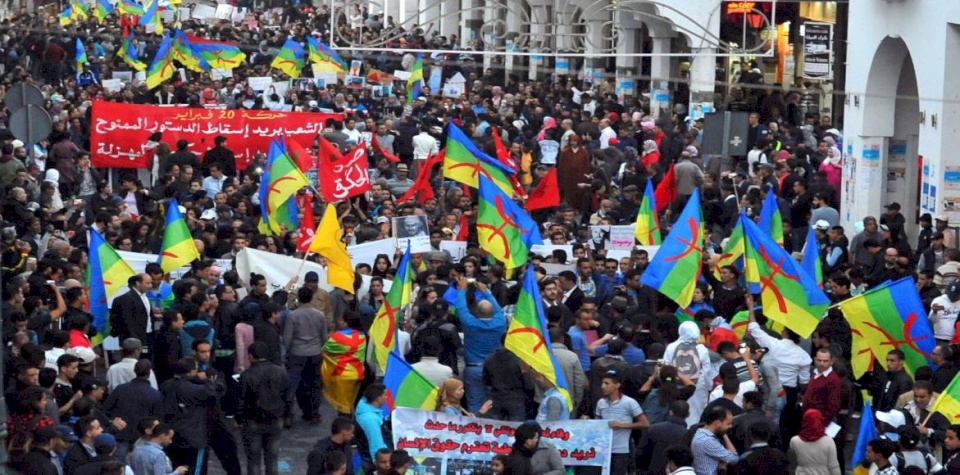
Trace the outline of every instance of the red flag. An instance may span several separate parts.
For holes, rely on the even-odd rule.
[[[669,204],[675,201],[677,197],[677,187],[674,167],[672,164],[661,181],[657,186],[655,192],[655,200],[657,204],[657,212],[661,211],[666,208]]]
[[[313,197],[312,193],[306,193],[303,197],[301,205],[303,213],[297,246],[297,252],[308,252],[308,251],[313,240],[316,227],[313,209]]]
[[[496,156],[500,162],[509,166],[512,170],[517,171],[517,165],[511,157],[509,151],[502,142],[500,131],[494,127],[492,127],[492,134],[496,152]]]
[[[289,156],[304,173],[312,168],[313,168],[316,162],[312,155],[298,142],[289,138],[285,140]]]
[[[404,203],[412,199],[417,194],[417,203],[424,204],[427,200],[435,198],[435,194],[430,181],[431,172],[434,167],[444,162],[445,150],[441,150],[438,154],[432,156],[426,160],[423,167],[419,170],[418,175],[413,185],[404,195],[397,199],[397,203]]]
[[[369,177],[367,151],[363,142],[343,156],[335,160],[330,160],[331,153],[324,154],[324,148],[321,144],[321,169],[325,172],[319,173],[322,196],[326,202],[336,203],[362,194],[372,189]]]
[[[532,211],[539,209],[555,207],[560,204],[560,198],[556,168],[551,168],[543,178],[534,190],[532,190],[526,204],[526,211]]]
[[[472,194],[471,190],[467,185],[463,184],[462,185],[462,189],[464,196],[469,197],[467,198],[472,198]]]
[[[321,136],[319,140],[319,151],[317,159],[318,165],[325,164],[337,161],[343,157],[337,145],[333,144],[323,137]]]
[[[469,236],[469,224],[467,215],[465,213],[461,215],[460,224],[460,228],[456,238],[457,241],[467,241]]]
[[[371,135],[371,145],[373,152],[378,153],[382,155],[389,161],[393,163],[399,163],[400,161],[399,157],[393,154],[387,153],[380,145],[375,130]]]

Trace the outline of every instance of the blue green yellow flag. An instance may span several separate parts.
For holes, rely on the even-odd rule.
[[[675,302],[682,308],[688,307],[692,300],[696,284],[700,279],[702,270],[703,244],[702,212],[699,189],[695,189],[675,224],[641,277],[642,283],[655,289]]]
[[[570,394],[569,388],[552,348],[552,343],[546,330],[547,324],[536,273],[531,263],[525,273],[514,316],[508,329],[504,344],[505,348],[512,352],[525,363],[540,374],[564,396],[568,404],[568,410],[573,410],[573,400]]]
[[[309,186],[309,182],[303,173],[292,160],[287,152],[285,142],[281,136],[272,141],[269,149],[267,164],[261,178],[261,187],[260,191],[262,215],[263,220],[275,234],[280,234],[281,230],[280,226],[282,207],[302,188]]]
[[[514,193],[514,187],[510,177],[516,172],[496,158],[490,156],[480,150],[464,132],[451,121],[448,126],[448,132],[444,150],[443,175],[445,177],[473,188],[479,188],[478,178],[482,176],[493,182],[508,196],[512,197]]]
[[[171,47],[172,42],[169,34],[165,34],[156,54],[147,71],[146,78],[146,82],[148,89],[153,89],[172,77],[175,71],[172,54]]]
[[[801,264],[803,268],[816,282],[819,288],[823,289],[822,261],[821,263],[819,246],[813,226],[809,226],[806,241],[803,250],[803,257]]]
[[[476,226],[480,247],[494,258],[503,263],[506,269],[512,269],[520,267],[527,263],[531,247],[544,243],[537,224],[523,208],[516,203],[495,184],[481,174],[478,187],[479,202]]]
[[[177,200],[173,198],[168,206],[161,251],[158,261],[165,273],[171,272],[200,258],[199,252],[185,220],[180,212]]]
[[[133,32],[130,31],[122,42],[117,54],[122,60],[137,71],[144,71],[148,66],[139,59],[139,52]]]
[[[291,38],[288,38],[271,64],[271,68],[276,68],[294,79],[299,78],[302,69],[305,63],[305,56],[303,48],[298,42]]]
[[[374,350],[374,359],[381,368],[387,368],[389,354],[397,349],[398,326],[403,314],[403,309],[411,303],[413,289],[414,271],[411,265],[411,253],[409,244],[398,266],[392,285],[369,330],[370,340]],[[315,236],[315,241],[321,237]]]
[[[89,311],[94,317],[93,325],[98,333],[90,340],[94,346],[99,345],[110,333],[110,324],[108,316],[108,302],[121,290],[128,285],[129,278],[136,274],[127,262],[121,258],[117,252],[103,237],[99,232],[91,228],[90,233],[88,253],[88,265],[86,277],[86,285],[88,289],[88,299]]]
[[[429,411],[436,410],[438,388],[404,360],[397,350],[389,351],[388,360],[385,367],[383,383],[387,390],[386,397],[387,401],[383,412],[388,413],[398,407],[405,407]]]
[[[662,242],[662,236],[660,231],[659,220],[652,181],[648,179],[644,194],[637,217],[635,229],[635,238],[640,245],[660,245]]]
[[[81,70],[83,65],[88,63],[88,60],[84,45],[80,38],[76,38],[75,42],[75,46],[76,50],[75,55],[76,68],[78,72]]]
[[[412,104],[415,99],[422,95],[421,90],[422,84],[424,80],[423,63],[423,58],[422,53],[418,53],[415,63],[406,84],[407,100],[408,104]]]
[[[773,240],[782,246],[784,241],[783,226],[782,217],[772,184],[768,184],[767,194],[760,212],[760,219],[759,223],[760,229],[773,238]]]

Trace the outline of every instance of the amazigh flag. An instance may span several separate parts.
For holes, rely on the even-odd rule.
[[[389,351],[388,358],[384,371],[383,383],[386,388],[386,394],[387,402],[384,407],[384,412],[388,413],[398,407],[405,407],[429,411],[436,410],[438,388],[404,360],[397,350]]]
[[[520,293],[515,307],[516,311],[508,329],[504,344],[505,348],[512,352],[525,363],[540,374],[563,394],[567,401],[569,410],[573,410],[573,400],[563,373],[553,352],[550,338],[547,330],[547,323],[543,306],[543,300],[540,293],[536,273],[532,264],[529,264],[525,273]]]
[[[347,63],[333,50],[313,36],[307,36],[306,39],[308,47],[309,60],[316,64],[327,63],[332,64],[342,71],[346,71],[348,67]]]
[[[422,53],[418,53],[411,74],[406,83],[407,101],[408,104],[412,104],[414,100],[421,95],[421,89],[424,78],[423,65],[423,58]]]
[[[657,210],[657,206],[652,181],[648,179],[645,190],[643,199],[640,206],[635,227],[635,237],[639,244],[647,246],[654,245],[660,245],[662,241]]]
[[[412,187],[402,196],[396,200],[399,203],[404,203],[412,199],[416,196],[418,203],[423,204],[427,201],[436,198],[431,181],[432,169],[444,161],[445,149],[441,149],[438,154],[430,157],[426,160],[422,168],[420,169]]]
[[[102,236],[96,229],[91,228],[88,253],[88,264],[86,278],[88,290],[88,303],[90,312],[94,317],[93,326],[98,331],[91,341],[94,346],[99,345],[110,333],[110,324],[108,316],[108,301],[127,285],[129,278],[136,274],[129,264],[121,258],[117,252]]]
[[[800,264],[803,268],[816,282],[819,288],[823,289],[822,263],[820,257],[819,246],[813,226],[809,226],[805,245],[803,249],[803,258]]]
[[[246,60],[246,54],[242,52],[236,43],[225,42],[209,40],[200,37],[189,35],[185,35],[195,53],[202,58],[213,68],[231,70],[243,65]]]
[[[72,5],[67,5],[61,12],[58,16],[58,19],[60,26],[68,26],[73,20],[73,9]]]
[[[931,413],[938,412],[944,415],[951,424],[957,424],[960,420],[960,374],[958,374],[940,394],[930,411]]]
[[[88,63],[88,59],[83,42],[78,38],[76,38],[75,46],[76,50],[75,55],[76,68],[79,73],[83,65]]]
[[[102,24],[103,20],[109,15],[114,12],[115,6],[108,0],[97,0],[97,4],[94,13],[94,15],[98,21],[98,23]]]
[[[691,304],[696,284],[700,279],[702,271],[703,243],[702,213],[699,188],[695,189],[671,231],[641,277],[642,283],[655,289],[675,302],[683,309]]]
[[[327,280],[329,284],[350,294],[354,293],[355,272],[352,265],[350,255],[347,250],[343,231],[339,223],[335,205],[328,203],[309,249],[309,251],[325,257],[327,261]]]
[[[161,251],[158,261],[164,273],[168,273],[201,258],[186,222],[181,213],[176,199],[174,197],[168,206]]]
[[[320,370],[323,386],[324,396],[339,413],[349,414],[354,411],[361,383],[365,376],[364,362],[366,358],[367,348],[367,337],[361,330],[346,328],[342,330],[333,332],[322,348],[323,361]]]
[[[760,212],[759,221],[760,229],[782,246],[784,241],[783,224],[782,217],[772,184],[768,184],[767,193]]]
[[[411,303],[415,273],[411,264],[411,253],[409,244],[399,264],[391,287],[379,310],[369,330],[370,339],[374,348],[374,360],[386,373],[389,353],[396,351],[398,335],[398,322],[402,319],[404,307]]]
[[[300,74],[305,62],[305,56],[303,48],[300,44],[290,37],[285,43],[271,64],[271,68],[276,68],[294,79],[299,78]]]
[[[171,47],[172,42],[169,34],[165,34],[163,39],[154,58],[147,71],[146,78],[146,82],[148,89],[153,89],[174,75],[175,69],[172,56]]]
[[[261,191],[261,196],[266,199],[264,220],[267,224],[277,235],[280,231],[279,223],[283,220],[280,214],[280,207],[287,203],[302,188],[309,186],[309,182],[303,173],[288,155],[283,137],[278,137],[271,142],[266,169],[267,171],[261,179],[261,186],[267,187]],[[261,208],[265,203],[261,202]]]
[[[479,150],[466,134],[451,121],[448,126],[448,133],[445,148],[445,157],[443,165],[443,175],[452,180],[473,188],[478,188],[478,177],[483,176],[495,183],[506,195],[512,197],[515,191],[509,176],[514,173],[507,165]]]
[[[518,168],[516,161],[511,156],[510,152],[504,145],[501,139],[500,131],[495,127],[491,127],[492,137],[498,161],[509,170],[509,178],[515,194],[518,196],[525,196],[526,194],[523,186],[516,175]],[[559,191],[558,186],[556,184],[558,204],[559,204]]]
[[[146,64],[139,60],[139,54],[137,45],[134,39],[132,31],[129,34],[125,35],[125,39],[122,42],[117,54],[123,61],[138,71],[142,71],[147,68]]]
[[[89,15],[89,6],[85,4],[85,0],[78,1],[72,1],[72,11],[71,16],[73,20],[81,19],[82,20],[86,20]]]
[[[201,73],[209,71],[211,67],[209,63],[195,51],[189,39],[181,30],[177,29],[174,33],[174,40],[172,46],[172,50],[173,58],[187,69],[191,71]]]
[[[896,348],[906,354],[905,367],[912,375],[921,366],[931,365],[929,359],[936,344],[932,330],[912,277],[906,277],[838,303],[839,307],[850,324],[852,330],[859,332],[864,340],[875,355],[882,358],[889,351]]]
[[[159,14],[159,0],[146,0],[147,2],[143,15],[139,18],[138,23],[140,25],[145,26],[154,25],[154,34],[163,35],[164,33],[162,19]]]
[[[496,259],[502,262],[507,269],[513,269],[526,265],[531,247],[543,243],[537,223],[525,211],[497,186],[481,174],[479,178],[478,196],[479,205],[476,225],[480,247]]]
[[[853,475],[867,475],[869,472],[870,461],[866,457],[869,443],[878,437],[876,423],[870,400],[866,400],[863,407],[857,439],[851,460],[853,468]],[[958,410],[954,413],[960,413],[960,404],[956,404]],[[945,393],[942,393],[938,401],[943,400]],[[960,398],[953,400],[955,401],[960,400]],[[951,383],[950,387],[955,386]],[[915,421],[919,423],[923,421]],[[960,387],[955,388],[960,390]]]
[[[815,282],[782,246],[778,244],[757,225],[748,219],[741,219],[743,226],[746,243],[746,272],[748,276],[755,275],[759,283],[759,291],[765,316],[782,324],[804,338],[808,337],[819,323],[830,302],[828,298]]]
[[[143,15],[145,10],[143,6],[139,4],[132,0],[120,0],[117,4],[117,8],[120,13],[125,15],[136,16]]]

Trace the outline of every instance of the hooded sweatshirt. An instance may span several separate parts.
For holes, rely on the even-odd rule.
[[[688,401],[690,412],[687,422],[691,426],[699,421],[708,401],[709,392],[712,388],[712,381],[718,371],[718,367],[712,364],[709,350],[703,344],[699,344],[700,338],[700,330],[696,322],[688,321],[682,323],[679,327],[679,336],[678,340],[669,344],[666,348],[663,361],[672,362],[678,348],[682,342],[698,342],[696,348],[701,364],[701,370],[700,377],[697,382],[695,393]]]
[[[382,425],[384,421],[383,409],[371,405],[364,396],[359,402],[356,411],[356,419],[358,424],[363,431],[368,443],[371,460],[375,460],[377,450],[388,447],[383,436]]]

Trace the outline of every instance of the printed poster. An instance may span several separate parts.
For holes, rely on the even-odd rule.
[[[414,469],[416,473],[426,473],[456,475],[493,473],[490,466],[493,456],[500,454],[509,454],[512,449],[514,431],[521,423],[449,415],[406,408],[398,408],[392,412],[392,429],[395,447],[399,450],[406,450],[422,468]],[[569,420],[552,423],[542,422],[542,439],[558,448],[565,467],[585,466],[602,467],[602,475],[609,475],[613,431],[606,420]]]

